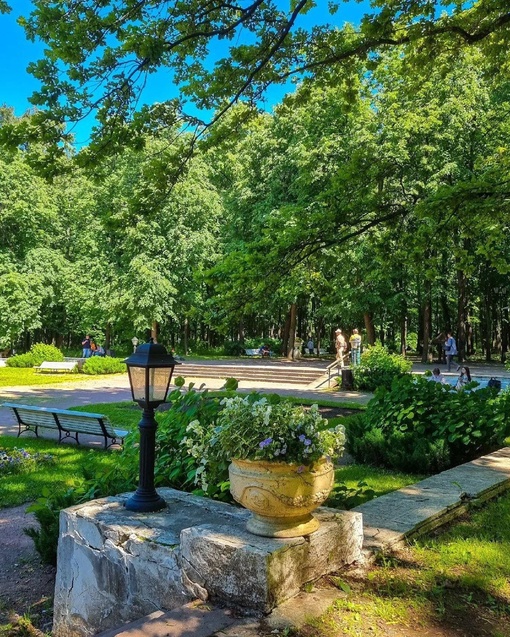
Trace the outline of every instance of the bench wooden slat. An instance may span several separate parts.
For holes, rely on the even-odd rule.
[[[35,370],[42,371],[44,370],[49,371],[72,371],[76,368],[78,363],[73,361],[64,361],[56,362],[44,361],[38,366],[34,367]]]
[[[25,431],[33,431],[38,437],[38,427],[55,429],[59,431],[59,441],[72,436],[78,443],[78,434],[99,435],[105,439],[105,449],[118,440],[122,441],[129,431],[114,428],[106,416],[99,414],[41,407],[22,405],[14,403],[3,403],[3,407],[11,408],[17,417],[19,428],[18,437]],[[113,441],[108,445],[108,439]]]

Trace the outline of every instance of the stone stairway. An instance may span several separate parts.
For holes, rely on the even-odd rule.
[[[260,364],[237,364],[225,363],[205,364],[184,362],[174,370],[174,376],[182,376],[187,379],[198,378],[215,378],[224,379],[233,377],[241,381],[251,381],[306,386],[318,384],[324,373],[323,369],[311,367],[289,365],[285,363],[271,362],[264,364],[260,360]]]

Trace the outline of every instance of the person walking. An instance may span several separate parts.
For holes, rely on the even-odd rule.
[[[455,339],[450,331],[448,331],[443,347],[445,353],[446,359],[447,371],[450,372],[453,358],[458,353]]]
[[[313,355],[314,353],[314,348],[315,350],[313,338],[310,335],[307,345],[309,355]]]
[[[345,352],[347,348],[347,343],[341,329],[337,328],[335,332],[335,341],[336,357],[340,364],[340,367],[343,368],[344,364],[344,358]]]
[[[361,344],[361,337],[357,329],[355,328],[350,338],[351,354],[351,362],[352,366],[356,366],[360,364]]]
[[[83,347],[82,356],[83,358],[87,358],[91,356],[92,352],[91,347],[91,340],[90,335],[87,334],[82,342],[82,349]]]

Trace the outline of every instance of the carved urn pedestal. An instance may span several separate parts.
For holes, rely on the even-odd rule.
[[[311,513],[328,498],[334,483],[334,466],[324,458],[309,466],[271,461],[258,461],[233,459],[229,468],[230,490],[235,500],[253,513],[247,524],[247,530],[254,534],[267,537],[288,538],[309,535],[318,529],[320,523]]]

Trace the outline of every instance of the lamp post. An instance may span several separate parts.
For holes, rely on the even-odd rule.
[[[165,507],[166,503],[157,493],[154,486],[155,440],[157,425],[153,411],[161,404],[165,402],[174,368],[177,362],[166,350],[164,346],[154,343],[152,337],[149,343],[145,343],[139,346],[132,355],[124,361],[127,365],[133,400],[143,409],[143,415],[139,425],[140,434],[139,463],[139,485],[136,491],[127,501],[125,506],[129,510],[139,512],[150,512],[157,511]]]
[[[133,345],[133,352],[136,352],[136,349],[138,345],[139,341],[139,340],[136,336],[132,338],[131,341]]]

